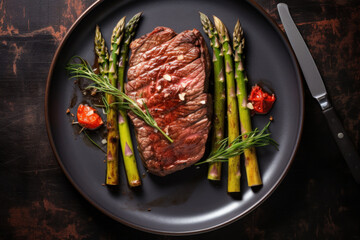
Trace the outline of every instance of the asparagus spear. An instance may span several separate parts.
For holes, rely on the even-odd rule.
[[[138,171],[131,138],[129,124],[126,110],[120,108],[118,117],[119,129],[120,143],[126,172],[129,186],[133,187],[141,185],[141,180]],[[134,15],[132,19],[126,24],[124,35],[124,40],[122,46],[121,45],[120,57],[118,65],[118,87],[120,91],[124,92],[125,65],[128,59],[129,45],[132,38],[135,34],[136,27],[140,19],[142,13],[137,13],[139,14]],[[119,101],[123,101],[121,98]]]
[[[208,35],[213,51],[213,60],[214,82],[214,129],[212,139],[212,153],[216,151],[220,146],[218,143],[224,138],[225,118],[225,100],[224,63],[224,59],[221,45],[219,41],[219,37],[218,33],[216,29],[212,23],[206,15],[200,12],[200,17],[204,32]],[[221,162],[213,162],[209,164],[208,179],[213,180],[220,180],[221,174]]]
[[[228,128],[228,138],[230,143],[234,141],[239,135],[239,128],[238,111],[236,98],[235,91],[236,86],[235,85],[234,70],[233,62],[232,49],[230,45],[230,40],[228,32],[225,26],[220,19],[214,16],[214,20],[215,26],[219,34],[221,44],[224,55],[225,71],[227,99],[227,106]],[[229,157],[228,166],[228,192],[240,192],[240,179],[241,175],[240,168],[240,156]]]
[[[109,111],[107,114],[107,128],[108,132],[107,143],[107,163],[106,184],[111,185],[116,185],[119,183],[118,162],[118,150],[119,140],[117,118],[117,109],[113,104],[116,100],[114,96],[110,94],[106,94],[106,99],[109,105]],[[125,24],[125,17],[123,17],[117,24],[114,29],[112,34],[111,41],[111,54],[109,60],[109,70],[108,77],[110,82],[112,86],[117,86],[117,68],[116,66],[119,53],[119,45],[121,41],[123,36],[123,32]]]
[[[97,24],[95,32],[94,47],[97,58],[99,72],[102,76],[107,78],[107,74],[109,69],[109,57],[108,50],[106,46],[105,41],[101,33],[100,28]],[[106,152],[92,140],[84,130],[85,134],[91,142],[92,142],[100,149],[104,152]]]
[[[250,111],[247,106],[247,92],[246,87],[247,79],[244,72],[244,54],[243,52],[245,41],[242,28],[239,19],[235,26],[233,36],[233,43],[234,53],[235,69],[236,73],[235,76],[237,84],[237,96],[239,112],[241,126],[241,130],[243,141],[248,137],[248,135],[252,130]],[[251,147],[251,148],[244,150],[245,164],[248,186],[254,186],[261,185],[262,183],[258,165],[255,147]]]
[[[94,39],[95,47],[95,52],[97,56],[98,60],[97,59],[99,66],[99,70],[100,74],[104,77],[106,76],[107,78],[107,74],[109,70],[109,57],[108,50],[105,44],[105,41],[101,33],[99,26],[97,24],[95,34],[95,41]]]

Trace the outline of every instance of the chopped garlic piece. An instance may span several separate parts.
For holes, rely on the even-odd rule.
[[[159,91],[160,91],[162,87],[160,86],[162,85],[159,85],[155,88]]]
[[[144,99],[142,98],[137,99],[136,102],[140,105],[138,106],[142,106],[144,102]]]
[[[102,139],[101,143],[104,145],[107,144],[107,140],[106,139]]]
[[[177,57],[178,60],[183,60],[184,58],[184,56],[182,55],[180,55],[178,56]]]
[[[92,110],[90,111],[86,114],[86,116],[90,116],[90,115],[94,114],[94,111]]]
[[[250,110],[254,109],[254,108],[251,102],[247,103],[247,108],[252,109]]]
[[[170,80],[172,79],[170,75],[166,74],[162,76],[164,77],[163,78],[168,81],[172,81]]]
[[[177,94],[179,95],[179,99],[182,101],[186,100],[185,99],[185,97],[186,93],[179,93],[181,94]]]
[[[164,130],[167,135],[169,135],[169,125],[167,125]]]
[[[206,102],[207,101],[204,100],[200,101],[200,103],[204,105]]]

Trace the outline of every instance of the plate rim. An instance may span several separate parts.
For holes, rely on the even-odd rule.
[[[57,161],[67,178],[79,193],[94,207],[100,211],[105,215],[120,223],[132,228],[149,233],[173,236],[181,236],[199,234],[211,231],[213,231],[228,225],[244,217],[262,204],[265,200],[269,198],[285,178],[293,162],[299,147],[303,132],[305,105],[303,79],[298,61],[288,39],[277,23],[265,9],[258,3],[253,0],[245,0],[259,12],[280,36],[290,55],[299,84],[300,101],[299,105],[300,109],[300,124],[296,134],[297,138],[296,144],[291,154],[291,156],[284,170],[281,175],[267,193],[246,210],[232,218],[219,224],[213,226],[192,231],[179,231],[173,232],[150,229],[129,222],[119,218],[112,213],[99,206],[90,196],[88,196],[72,178],[62,162],[54,142],[51,128],[49,112],[49,95],[54,69],[58,61],[60,53],[63,49],[66,42],[70,36],[83,19],[106,0],[96,0],[78,17],[68,30],[58,46],[52,59],[52,60],[46,82],[45,103],[44,107],[45,113],[46,130],[51,147]]]

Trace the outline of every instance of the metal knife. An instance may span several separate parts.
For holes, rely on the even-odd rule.
[[[287,4],[283,3],[279,3],[277,6],[280,18],[291,45],[294,51],[310,91],[312,95],[319,103],[331,130],[333,136],[353,176],[358,184],[360,184],[360,157],[353,144],[345,131],[327,96],[327,92],[321,76],[308,48],[305,42],[297,28],[290,14]]]

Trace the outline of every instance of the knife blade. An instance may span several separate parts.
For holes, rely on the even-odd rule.
[[[342,124],[330,102],[327,96],[327,92],[324,83],[313,58],[305,42],[297,28],[290,14],[287,4],[283,3],[279,3],[277,6],[280,18],[290,43],[293,49],[303,73],[304,78],[313,97],[317,100],[328,123],[329,127],[342,155],[344,158],[356,182],[360,185],[360,157],[349,137],[345,131]]]

